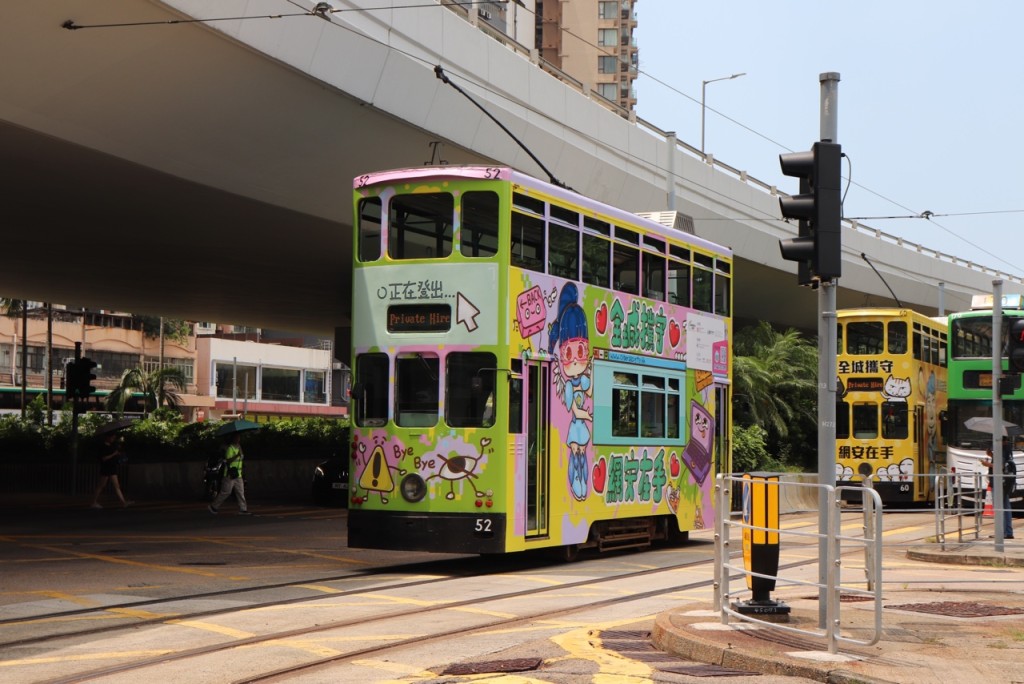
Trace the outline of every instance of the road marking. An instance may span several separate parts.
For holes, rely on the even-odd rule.
[[[29,665],[37,665],[57,663],[64,663],[74,661],[78,662],[130,658],[145,658],[170,654],[176,651],[169,649],[155,650],[124,651],[74,655],[61,654],[57,656],[0,661],[0,667],[9,667]]]
[[[206,622],[193,620],[179,620],[173,619],[166,622],[172,624],[185,626],[197,629],[216,633],[238,639],[245,639],[254,637],[256,633],[242,631],[227,627]]]

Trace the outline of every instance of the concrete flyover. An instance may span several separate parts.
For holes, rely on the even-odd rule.
[[[397,7],[314,16],[311,0],[148,0],[68,0],[58,3],[5,0],[0,15],[0,133],[0,179],[7,197],[0,208],[9,256],[0,272],[0,295],[326,334],[348,326],[351,178],[366,171],[431,163],[503,163],[542,177],[546,175],[525,151],[466,99],[433,75],[436,64],[536,153],[555,177],[582,193],[632,211],[658,211],[673,206],[693,218],[696,233],[732,247],[736,252],[735,309],[738,318],[815,330],[817,296],[795,285],[794,266],[780,258],[776,240],[794,235],[795,228],[779,220],[775,190],[674,140],[655,126],[604,107],[576,84],[557,79],[528,52],[467,22],[444,6],[408,12],[391,0],[335,0],[337,8]],[[1020,280],[858,226],[844,229],[844,274],[838,290],[838,306],[894,305],[886,286],[859,256],[866,253],[904,304],[934,314],[941,297],[947,311],[965,308],[974,292],[990,292],[993,278],[1004,279],[1004,292],[1024,292]]]

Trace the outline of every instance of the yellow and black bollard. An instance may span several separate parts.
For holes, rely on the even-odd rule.
[[[743,477],[743,550],[744,566],[747,572],[747,585],[752,595],[751,600],[734,602],[731,607],[741,614],[755,614],[766,619],[781,621],[789,620],[790,607],[781,601],[772,600],[769,595],[775,588],[779,562],[779,475],[767,473],[746,473]]]

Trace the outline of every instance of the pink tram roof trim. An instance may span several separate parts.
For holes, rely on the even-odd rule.
[[[502,166],[444,165],[388,170],[357,176],[353,181],[354,190],[379,184],[392,184],[397,182],[436,179],[458,179],[503,180],[536,190],[565,201],[590,208],[612,219],[617,219],[625,223],[639,224],[651,232],[687,242],[711,252],[732,258],[732,249],[690,233],[682,233],[654,221],[590,198],[573,191]]]

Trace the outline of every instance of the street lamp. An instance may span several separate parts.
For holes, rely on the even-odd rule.
[[[706,112],[705,97],[706,88],[707,84],[719,81],[735,79],[736,78],[746,75],[745,71],[728,76],[709,80],[702,81],[701,114],[701,153],[704,154],[705,146],[705,116]]]

